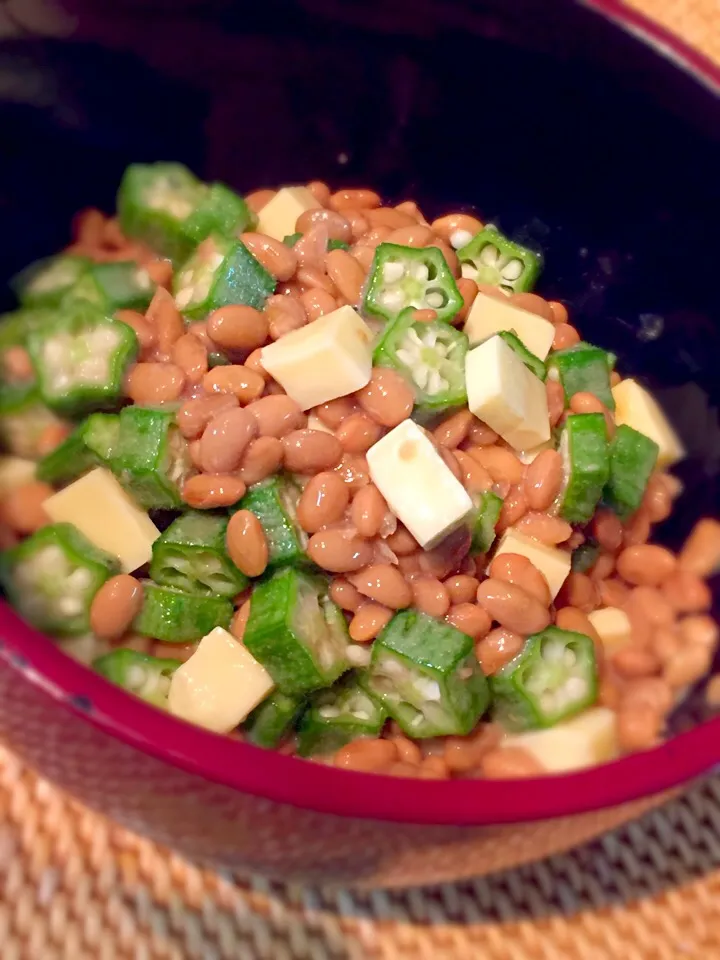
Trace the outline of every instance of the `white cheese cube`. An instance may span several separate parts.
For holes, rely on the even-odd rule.
[[[650,393],[633,379],[624,379],[611,390],[616,405],[615,418],[617,425],[625,424],[642,433],[657,443],[659,448],[658,464],[659,468],[667,468],[684,457],[685,451],[680,440],[657,402]]]
[[[555,445],[551,439],[536,446],[523,451],[517,451],[517,457],[523,464],[530,465],[543,451],[550,449],[555,449]]]
[[[0,497],[9,493],[16,488],[31,482],[35,479],[36,464],[34,461],[12,456],[0,456]]]
[[[261,361],[263,367],[304,410],[348,394],[364,387],[370,380],[372,369],[372,332],[353,308],[346,305],[262,348]]]
[[[263,666],[253,658],[247,649],[222,627],[217,627],[202,639],[193,655],[176,670],[171,679],[168,695],[169,711],[187,721],[218,733],[226,733],[237,727],[258,704],[270,693],[274,686],[272,679]]]
[[[627,614],[621,609],[614,607],[606,607],[588,613],[588,618],[601,638],[604,648],[610,652],[621,648],[629,643],[632,637],[632,630],[630,621]]]
[[[526,450],[548,441],[550,437],[549,416],[545,386],[524,364],[515,352],[499,336],[494,336],[468,352],[466,359],[466,384],[468,395],[468,406],[471,412],[499,434],[516,450]]]
[[[508,529],[501,538],[496,549],[494,556],[504,553],[518,554],[526,557],[546,579],[553,599],[557,596],[571,569],[571,556],[569,552],[556,547],[549,546],[526,536],[512,529]]]
[[[502,331],[512,330],[527,348],[542,360],[546,358],[551,348],[555,333],[553,324],[539,316],[517,307],[508,302],[480,292],[476,297],[468,314],[464,327],[464,333],[468,336],[471,347]]]
[[[319,202],[307,188],[302,186],[293,186],[280,189],[275,195],[260,211],[258,215],[258,232],[262,233],[281,241],[287,236],[296,232],[296,221],[303,212],[322,206]]]
[[[309,414],[307,422],[307,429],[328,433],[334,435],[333,430],[329,427],[315,414]]]
[[[585,768],[614,759],[619,753],[615,712],[605,707],[594,707],[576,717],[548,729],[506,736],[502,746],[521,747],[531,753],[549,773],[562,773]]]
[[[152,544],[161,534],[145,511],[130,498],[113,474],[104,468],[96,468],[45,501],[43,507],[53,521],[72,523],[96,546],[119,558],[123,572],[132,572],[149,561],[152,555]]]
[[[366,455],[372,480],[392,510],[423,548],[430,549],[461,525],[473,511],[473,503],[462,485],[455,477],[424,432],[416,423],[408,419],[398,425],[369,449]]]

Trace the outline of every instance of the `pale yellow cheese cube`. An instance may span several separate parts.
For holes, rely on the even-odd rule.
[[[168,707],[171,713],[187,721],[218,733],[226,733],[237,727],[258,704],[270,693],[274,686],[269,674],[241,643],[222,627],[217,627],[200,641],[195,653],[172,674],[168,695]]]
[[[348,394],[364,387],[371,378],[373,334],[353,307],[346,305],[283,337],[262,349],[261,360],[263,367],[304,410]]]
[[[571,569],[571,556],[569,551],[547,545],[526,536],[510,528],[506,531],[501,538],[495,551],[494,557],[504,553],[518,554],[526,557],[546,579],[553,599],[557,596]]]
[[[555,333],[553,324],[541,317],[513,305],[509,302],[480,292],[476,297],[468,314],[464,327],[464,333],[468,336],[471,347],[502,331],[513,331],[526,347],[541,360],[545,360],[551,348]]]
[[[545,384],[528,369],[512,348],[501,337],[493,336],[467,353],[465,367],[469,409],[477,417],[498,433],[516,450],[526,450],[548,441],[551,434]]]
[[[160,532],[143,509],[138,506],[125,491],[112,473],[103,468],[96,468],[46,500],[43,505],[46,512],[54,522],[67,522],[73,524],[96,546],[119,558],[123,572],[130,573],[151,560],[153,543],[160,536]]]
[[[659,448],[658,467],[667,468],[684,457],[685,451],[680,440],[657,402],[652,395],[633,379],[624,379],[611,390],[616,405],[615,418],[617,425],[625,424],[642,433],[657,443]]]
[[[588,613],[588,618],[602,640],[603,647],[610,652],[621,648],[629,643],[632,637],[632,630],[630,621],[627,614],[618,607],[606,607]]]
[[[555,445],[551,439],[540,444],[534,447],[529,448],[523,451],[517,451],[517,456],[520,461],[527,465],[531,464],[544,450],[555,449]]]
[[[282,187],[258,213],[258,232],[263,233],[280,241],[286,236],[296,233],[296,221],[301,214],[308,210],[320,207],[320,203],[306,187],[300,186]]]
[[[457,480],[425,433],[415,422],[408,419],[399,424],[370,448],[366,454],[371,477],[391,509],[422,547],[430,549],[461,525],[472,512],[473,503],[461,483]]]
[[[619,751],[616,716],[615,712],[605,707],[594,707],[572,719],[561,723],[549,729],[509,735],[504,739],[502,747],[520,747],[530,752],[548,773],[562,773],[585,768],[609,761],[617,757]]]
[[[36,465],[34,461],[12,456],[1,456],[0,461],[0,498],[18,487],[31,482],[35,479]]]

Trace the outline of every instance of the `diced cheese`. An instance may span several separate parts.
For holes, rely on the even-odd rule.
[[[588,613],[588,618],[599,635],[606,650],[611,651],[617,650],[630,642],[632,634],[631,624],[627,614],[621,609],[614,607],[606,607]]]
[[[659,448],[658,467],[666,468],[684,457],[685,451],[680,440],[657,402],[650,393],[633,379],[624,379],[611,390],[616,405],[615,418],[618,425],[625,424],[642,433],[656,442]]]
[[[551,439],[536,446],[523,451],[517,451],[517,456],[520,461],[525,464],[531,464],[543,451],[550,449],[555,449],[555,445]]]
[[[494,555],[505,553],[519,554],[526,557],[543,575],[548,583],[552,599],[556,597],[571,569],[571,556],[569,552],[555,547],[549,546],[526,536],[512,529],[508,529],[501,538]]]
[[[399,424],[366,452],[371,478],[392,510],[423,548],[431,548],[460,526],[473,510],[473,504],[468,494],[447,466],[424,431],[414,422],[408,419]]]
[[[263,666],[225,628],[217,627],[201,639],[193,655],[176,670],[171,679],[168,695],[169,711],[187,721],[218,733],[226,733],[237,727],[258,704],[270,693],[274,686],[272,679]]]
[[[287,335],[262,349],[261,365],[304,410],[355,391],[365,386],[371,378],[373,334],[353,307],[346,305]]]
[[[559,724],[549,729],[506,736],[502,746],[521,747],[530,752],[549,773],[562,773],[585,768],[614,759],[619,753],[615,712],[605,707],[595,707],[570,720]]]
[[[553,324],[539,316],[514,306],[509,302],[480,292],[476,297],[468,314],[464,327],[464,331],[472,347],[501,331],[512,330],[528,349],[542,360],[546,358],[551,348],[555,333]]]
[[[17,487],[27,484],[35,479],[36,463],[30,460],[12,456],[1,456],[0,461],[0,496],[7,494]]]
[[[296,220],[305,211],[320,207],[320,203],[306,187],[299,186],[281,188],[275,195],[260,211],[258,215],[258,232],[263,233],[280,241],[286,236],[296,233]]]
[[[129,497],[113,474],[104,468],[96,468],[45,501],[43,505],[46,512],[54,522],[68,522],[73,524],[96,546],[119,558],[123,572],[132,572],[149,561],[152,555],[152,544],[160,536],[160,532],[145,512]]]
[[[307,429],[333,434],[333,431],[315,414],[309,414],[307,422]]]
[[[516,450],[526,450],[548,441],[550,437],[549,415],[545,385],[524,364],[515,352],[499,336],[494,336],[467,353],[466,360],[466,383],[468,395],[468,406],[471,412],[499,434]]]

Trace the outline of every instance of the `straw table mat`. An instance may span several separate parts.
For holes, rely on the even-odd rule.
[[[468,883],[407,891],[356,893],[284,886],[259,880],[244,884],[196,867],[86,810],[20,764],[0,747],[0,960],[287,960],[612,960],[720,960],[720,776],[697,785],[681,798],[569,854]],[[632,0],[630,4],[684,38],[708,56],[720,61],[720,0]]]

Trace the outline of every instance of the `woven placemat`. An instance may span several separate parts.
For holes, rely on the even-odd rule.
[[[0,747],[0,957],[4,960],[343,960],[562,960],[712,960],[720,957],[720,776],[695,786],[681,798],[569,854],[467,883],[407,891],[356,893],[284,886],[259,880],[245,884],[197,867],[91,813],[25,768]],[[720,0],[630,0],[632,5],[720,63]]]

